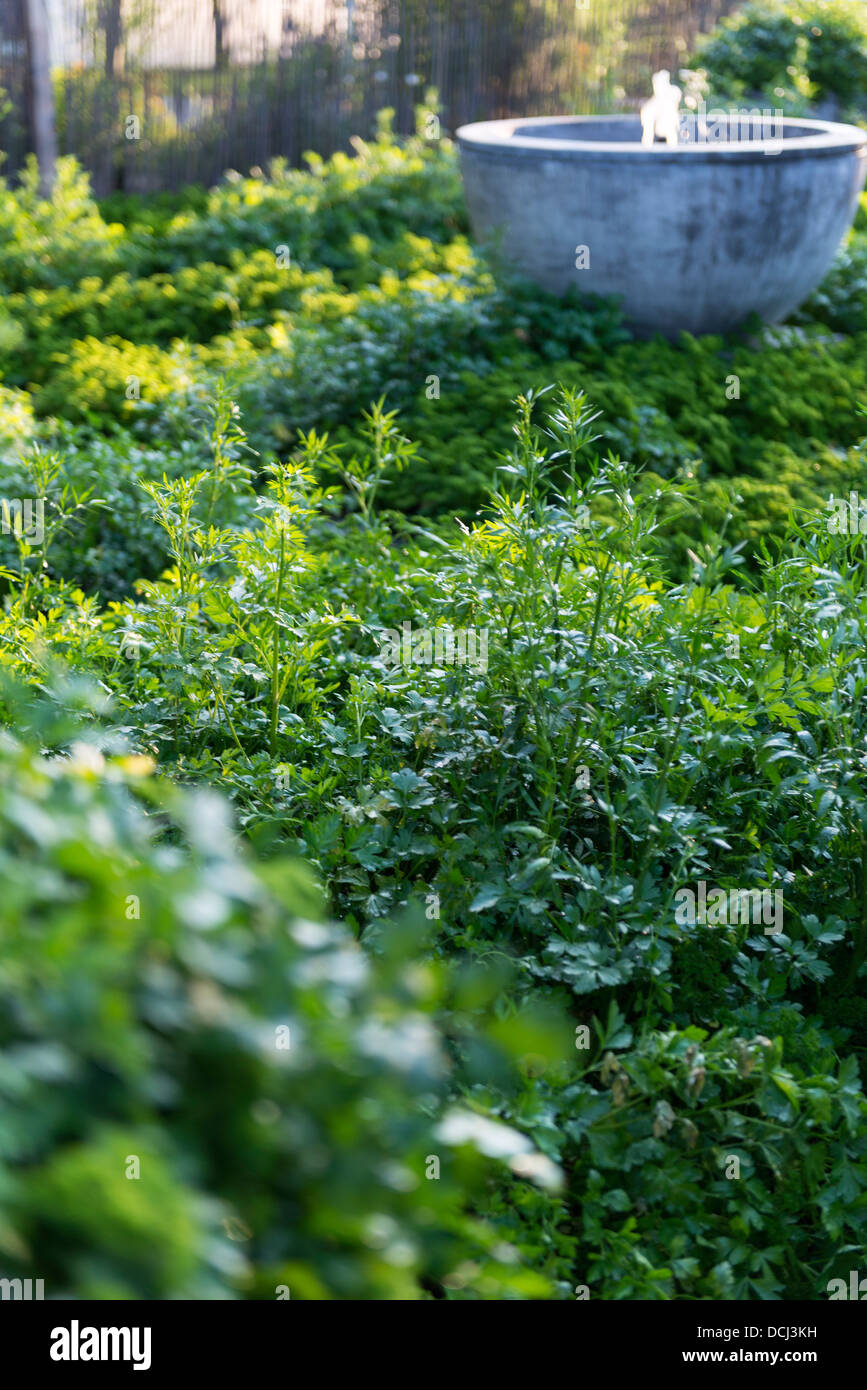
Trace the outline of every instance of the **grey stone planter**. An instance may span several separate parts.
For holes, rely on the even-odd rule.
[[[867,172],[867,133],[848,125],[802,119],[776,120],[771,139],[738,139],[738,130],[722,128],[719,142],[642,146],[637,116],[507,119],[464,126],[457,132],[466,194],[474,233],[479,240],[499,239],[504,258],[530,279],[560,295],[572,284],[584,292],[621,296],[626,317],[638,334],[726,332],[755,311],[766,322],[779,322],[795,309],[821,281],[852,221]]]

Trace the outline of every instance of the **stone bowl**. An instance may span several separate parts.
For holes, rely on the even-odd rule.
[[[719,333],[734,329],[753,313],[772,324],[792,313],[821,281],[853,220],[867,171],[867,131],[828,121],[775,117],[751,122],[736,113],[717,117],[710,126],[693,125],[693,137],[676,145],[642,145],[640,120],[635,116],[570,117],[499,120],[462,126],[457,133],[466,196],[475,238],[496,244],[512,268],[557,295],[574,285],[583,292],[620,296],[626,319],[637,334]]]

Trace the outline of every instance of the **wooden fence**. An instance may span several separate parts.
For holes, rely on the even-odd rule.
[[[352,134],[369,135],[382,108],[393,108],[397,130],[412,130],[415,106],[435,87],[445,131],[467,120],[513,115],[627,108],[648,92],[653,69],[681,67],[695,37],[736,6],[734,0],[348,0],[35,0],[49,6],[59,151],[75,154],[89,170],[100,195],[118,188],[142,191],[215,181],[226,168],[248,169],[280,154],[295,164],[309,148],[325,155],[347,146]],[[26,12],[34,0],[0,0],[0,87],[6,94],[0,126],[5,175],[14,174],[33,147],[33,92]]]

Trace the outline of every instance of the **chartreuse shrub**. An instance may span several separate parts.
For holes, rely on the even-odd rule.
[[[4,250],[0,281],[5,295],[38,287],[46,289],[76,283],[85,275],[111,275],[123,268],[124,230],[121,225],[104,221],[92,197],[87,176],[71,157],[58,160],[56,183],[51,197],[42,196],[39,187],[39,174],[35,158],[31,158],[14,191],[6,181],[0,181],[0,237]]]
[[[0,386],[0,460],[4,465],[8,465],[18,458],[35,436],[35,425],[31,402],[27,393]]]
[[[134,757],[153,759],[174,782],[209,784],[227,795],[269,875],[289,851],[306,859],[373,961],[389,960],[392,923],[423,909],[430,933],[421,961],[465,960],[499,997],[492,1033],[522,1058],[518,1076],[493,1063],[472,990],[438,1005],[454,1054],[451,1089],[535,1144],[516,1172],[542,1180],[536,1189],[496,1181],[472,1203],[485,1231],[515,1245],[554,1297],[659,1298],[820,1298],[865,1234],[864,1100],[860,1085],[867,1033],[862,987],[867,941],[864,890],[865,599],[863,537],[830,530],[827,510],[805,512],[767,542],[749,579],[724,514],[714,539],[697,540],[680,583],[666,572],[660,526],[678,517],[687,531],[697,480],[661,478],[643,488],[633,466],[594,450],[598,416],[577,390],[519,398],[513,443],[481,519],[435,532],[383,512],[390,478],[411,476],[419,453],[381,403],[372,408],[353,451],[310,432],[290,462],[270,464],[262,493],[229,465],[146,485],[170,561],[165,572],[107,610],[53,576],[22,547],[9,575],[4,661],[28,682],[50,688],[58,660],[109,691]],[[701,882],[726,892],[782,894],[783,916],[771,934],[753,917],[714,924],[677,920],[678,891]],[[570,1013],[570,1040],[545,1053],[526,1017],[542,1000]],[[432,1277],[454,1297],[496,1297],[486,1261]],[[433,659],[433,633],[475,632],[474,660]],[[256,511],[228,525],[216,517],[227,493]],[[392,637],[406,626],[424,641],[395,663]],[[568,1174],[562,1193],[545,1187],[547,1159]],[[481,1132],[492,1154],[501,1140]]]

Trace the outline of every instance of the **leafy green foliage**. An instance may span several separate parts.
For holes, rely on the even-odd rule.
[[[112,273],[121,268],[123,252],[123,228],[118,224],[108,224],[102,218],[91,196],[87,177],[69,157],[58,162],[56,185],[50,199],[39,193],[39,176],[36,160],[32,157],[14,192],[4,181],[0,187],[0,235],[5,249],[0,279],[5,295],[30,288],[49,289],[80,281],[85,274]]]
[[[4,733],[0,747],[0,853],[4,882],[3,962],[0,977],[0,1031],[3,1041],[2,1258],[7,1277],[42,1277],[53,1295],[98,1298],[275,1298],[287,1285],[293,1298],[412,1299],[473,1256],[477,1273],[464,1281],[471,1294],[480,1278],[490,1297],[544,1296],[547,1283],[467,1213],[467,1194],[484,1190],[487,1148],[474,1137],[486,1122],[469,1112],[458,1137],[440,1136],[448,1062],[434,1022],[448,986],[442,971],[406,955],[419,934],[406,931],[370,960],[343,930],[321,922],[319,890],[302,866],[282,858],[257,867],[239,849],[220,798],[209,791],[189,795],[155,781],[149,761],[124,755],[111,729],[70,740],[71,724],[46,705],[23,708],[13,692],[12,710],[32,726],[28,737]],[[531,1152],[533,1146],[500,1124],[498,1154]],[[55,698],[82,707],[87,691],[60,686]],[[424,1177],[428,1155],[440,1155],[439,1180]]]
[[[864,561],[857,536],[833,535],[822,514],[807,516],[763,562],[760,582],[739,579],[740,551],[723,537],[701,548],[687,583],[667,583],[657,535],[662,516],[690,508],[689,489],[663,480],[640,496],[633,466],[593,453],[598,417],[581,393],[565,388],[556,399],[519,398],[515,440],[484,519],[443,539],[388,520],[376,505],[389,471],[412,472],[415,452],[381,403],[369,412],[359,449],[350,457],[311,431],[290,463],[273,465],[257,498],[242,460],[243,436],[225,400],[214,409],[215,467],[144,488],[165,535],[170,567],[106,613],[21,555],[6,611],[7,659],[18,675],[50,688],[57,659],[110,691],[135,758],[156,760],[174,782],[211,783],[229,796],[272,881],[287,851],[307,859],[372,959],[390,959],[390,924],[437,904],[425,960],[470,960],[498,998],[511,960],[510,1002],[486,1042],[478,994],[442,1002],[459,1065],[451,1080],[481,1115],[497,1116],[538,1150],[513,1162],[515,1175],[542,1183],[516,1201],[495,1187],[477,1200],[490,1240],[500,1225],[554,1297],[569,1297],[573,1282],[607,1298],[820,1296],[842,1245],[863,1239],[863,1110],[857,1063],[864,1042],[838,1021],[839,1006],[854,998],[867,950],[861,871],[864,849]],[[698,881],[784,892],[785,924],[771,936],[753,923],[682,927],[674,912],[677,885]],[[484,629],[491,640],[487,666],[387,663],[378,638],[407,621],[416,629]],[[199,839],[178,861],[184,893],[150,918],[149,942],[176,920],[211,912],[211,896],[190,886]],[[496,1296],[502,1274],[485,1256],[481,1286],[436,1267],[447,1297],[537,1296],[528,1274]],[[589,1032],[581,1046],[540,1044],[531,1013],[545,1000]],[[195,1112],[226,1089],[207,1054],[194,1074]],[[225,495],[247,497],[257,508],[242,527],[214,521]],[[489,1059],[498,1038],[523,1060],[517,1077]],[[67,1159],[44,1180],[62,1206]],[[229,1183],[236,1162],[226,1155],[207,1171]],[[561,1164],[572,1175],[562,1195],[545,1164]],[[343,477],[349,496],[316,482],[322,471]],[[118,1151],[98,1129],[96,1164]],[[153,790],[163,820],[176,794]],[[366,1296],[399,1297],[388,1280]],[[131,858],[114,850],[115,876]],[[333,545],[336,506],[346,509]],[[543,1258],[538,1228],[551,1232]]]
[[[357,153],[154,203],[114,199],[106,221],[69,164],[50,203],[32,182],[0,199],[10,246],[0,327],[0,497],[44,500],[44,535],[9,526],[0,537],[0,715],[0,865],[5,883],[0,959],[2,1268],[72,1297],[326,1298],[573,1299],[819,1298],[865,1240],[866,885],[864,535],[830,530],[828,497],[867,492],[860,406],[867,397],[862,228],[796,323],[722,339],[632,342],[614,304],[551,297],[503,277],[467,240],[457,167],[449,142],[391,141],[386,123]],[[768,935],[756,920],[680,923],[677,890],[702,882],[727,892],[783,893],[782,930]],[[446,633],[468,637],[461,661],[432,645]]]
[[[694,62],[707,71],[714,93],[735,99],[759,93],[796,106],[808,98],[820,101],[832,96],[845,106],[862,105],[867,97],[867,20],[861,0],[752,0],[724,18],[713,32],[698,44]]]

